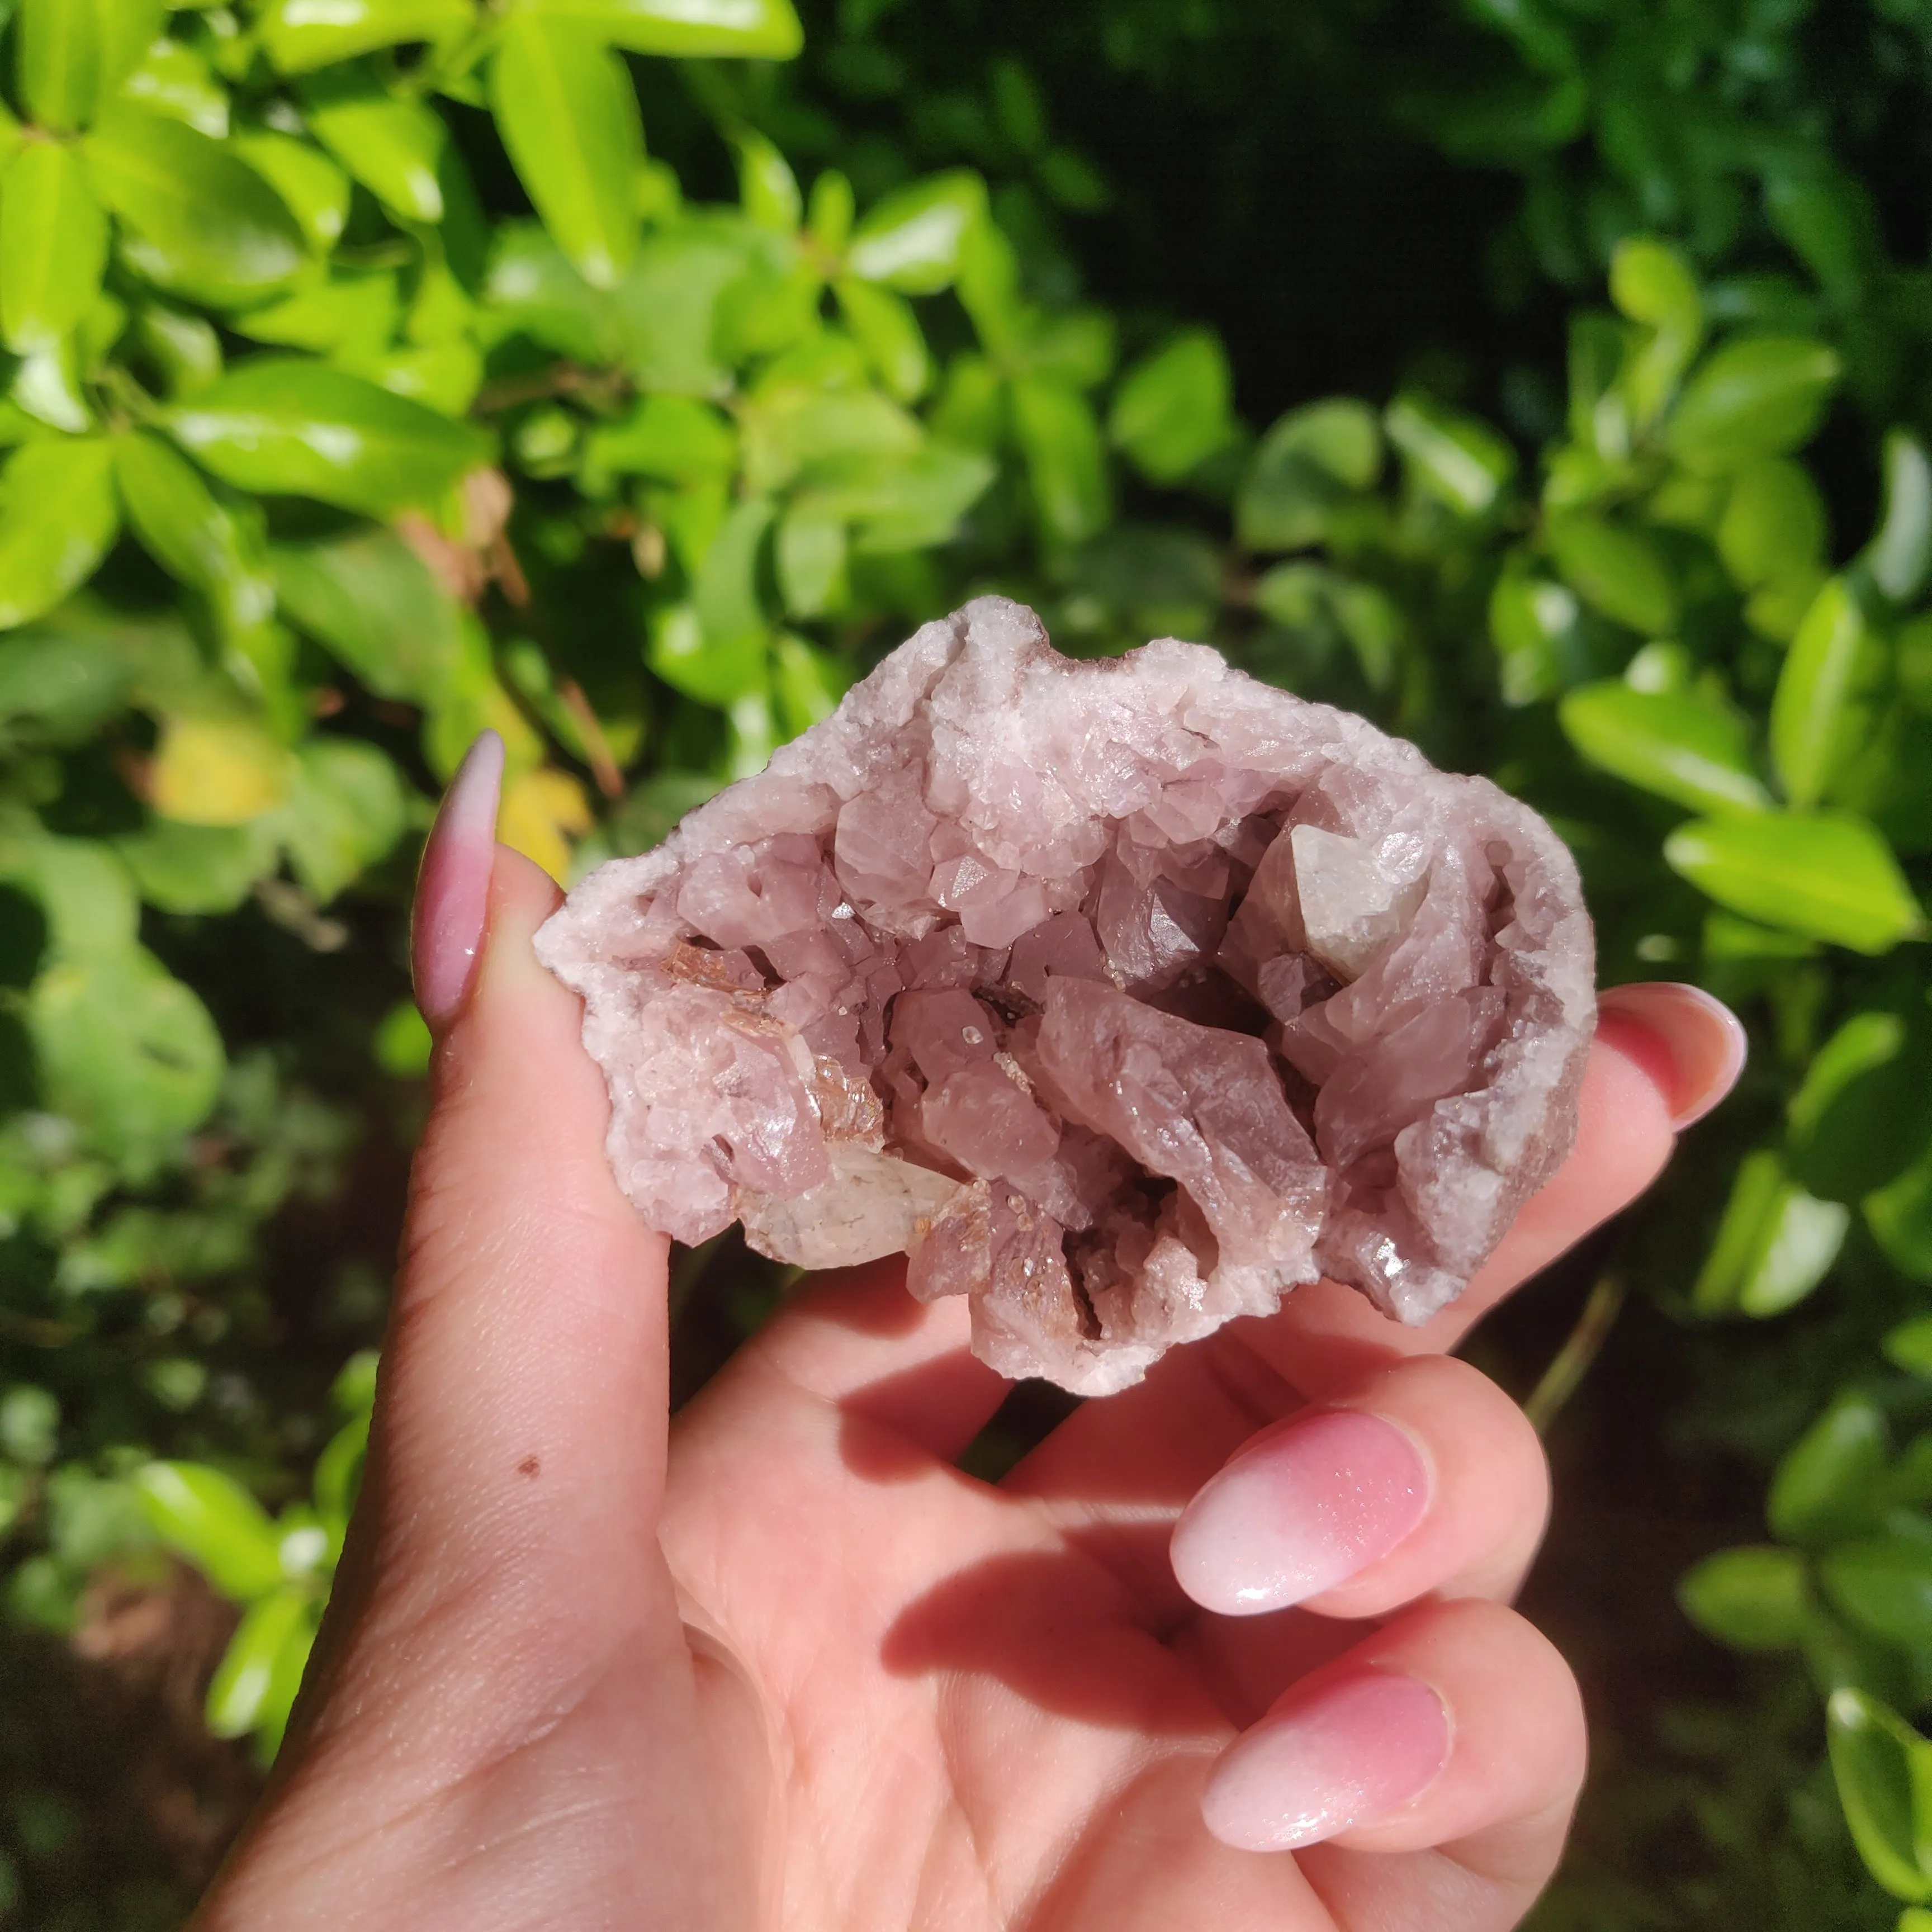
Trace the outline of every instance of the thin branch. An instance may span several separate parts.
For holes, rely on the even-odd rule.
[[[1604,1344],[1626,1299],[1627,1288],[1622,1276],[1612,1273],[1603,1275],[1594,1286],[1573,1330],[1550,1364],[1524,1406],[1526,1414],[1540,1435],[1546,1432],[1552,1421],[1582,1382]]]

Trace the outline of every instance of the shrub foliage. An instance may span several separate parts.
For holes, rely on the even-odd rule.
[[[681,812],[808,724],[914,624],[986,587],[1034,602],[1063,649],[1098,655],[1166,632],[1214,640],[1259,676],[1362,711],[1535,802],[1576,850],[1599,920],[1606,978],[1695,977],[1748,1015],[1758,1053],[1747,1090],[1617,1241],[1612,1262],[1693,1338],[1762,1328],[1770,1346],[1706,1341],[1706,1416],[1679,1432],[1767,1468],[1766,1541],[1714,1551],[1682,1579],[1682,1613],[1750,1664],[1726,1705],[1670,1711],[1678,1770],[1615,1772],[1547,1924],[1877,1924],[1932,1901],[1932,1745],[1916,1732],[1932,1673],[1932,1036],[1921,896],[1932,874],[1932,466],[1920,434],[1928,281],[1886,242],[1883,156],[1929,22],[1906,0],[1814,20],[1798,0],[1662,7],[1476,1],[1391,46],[1370,129],[1522,179],[1485,270],[1503,302],[1574,302],[1559,355],[1513,362],[1484,411],[1463,360],[1420,358],[1385,395],[1308,394],[1262,428],[1242,419],[1224,340],[1169,289],[1085,300],[1073,245],[1152,191],[1104,116],[1080,117],[1081,48],[1102,47],[1107,100],[1229,101],[1280,70],[1375,71],[1376,8],[1203,8],[1095,0],[1012,28],[1012,51],[964,59],[914,11],[848,0],[807,52],[789,0],[359,0],[340,6],[20,0],[0,44],[0,1488],[8,1605],[17,1626],[74,1630],[106,1573],[162,1587],[171,1551],[246,1610],[208,1697],[209,1724],[273,1750],[306,1657],[360,1463],[398,1158],[419,1112],[427,1035],[402,994],[408,877],[436,788],[486,725],[508,747],[502,836],[562,878],[656,842]],[[20,1826],[0,1885],[16,1892],[61,1834]],[[172,1910],[146,1895],[100,1906],[130,1924]],[[1696,1856],[1658,1849],[1687,1820]]]

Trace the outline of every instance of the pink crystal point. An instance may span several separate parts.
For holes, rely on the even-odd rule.
[[[1592,934],[1569,854],[1542,820],[1484,779],[1446,774],[1364,721],[1255,682],[1208,648],[1162,639],[1116,661],[1067,661],[1023,606],[988,596],[923,628],[766,768],[694,811],[657,850],[599,868],[538,934],[539,956],[586,1000],[584,1039],[610,1084],[612,1166],[639,1210],[678,1239],[696,1243],[741,1219],[752,1246],[781,1260],[823,1268],[907,1251],[913,1293],[969,1298],[975,1351],[997,1368],[1098,1395],[1130,1384],[1162,1354],[1324,1274],[1357,1286],[1388,1314],[1419,1322],[1456,1295],[1569,1146],[1594,1015]]]

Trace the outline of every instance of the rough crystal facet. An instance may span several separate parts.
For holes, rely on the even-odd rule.
[[[998,1369],[1102,1394],[1136,1381],[1160,1354],[1324,1274],[1354,1284],[1389,1314],[1417,1322],[1455,1297],[1569,1145],[1594,1013],[1592,937],[1569,855],[1540,818],[1483,779],[1444,774],[1364,721],[1257,684],[1205,648],[1162,639],[1115,662],[1060,658],[1031,611],[990,596],[922,629],[767,767],[694,812],[657,850],[595,872],[538,935],[540,956],[586,1002],[584,1038],[610,1086],[610,1155],[620,1183],[653,1225],[695,1243],[739,1219],[760,1252],[815,1269],[907,1251],[913,1293],[970,1298],[975,1350]]]

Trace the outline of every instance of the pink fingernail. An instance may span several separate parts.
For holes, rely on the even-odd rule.
[[[1427,1508],[1430,1480],[1423,1456],[1407,1433],[1376,1414],[1340,1409],[1298,1418],[1240,1454],[1197,1494],[1178,1522],[1170,1549],[1174,1570],[1184,1591],[1202,1606],[1228,1616],[1273,1611],[1306,1600],[1342,1582],[1390,1551],[1418,1525]]]
[[[1244,1734],[1222,1756],[1210,1774],[1202,1799],[1203,1818],[1214,1837],[1237,1849],[1274,1852],[1305,1846],[1386,1815],[1418,1797],[1439,1774],[1450,1755],[1451,1726],[1447,1708],[1435,1690],[1412,1678],[1376,1671],[1331,1682],[1298,1701],[1288,1701]]]
[[[1599,998],[1599,1022],[1604,1036],[1635,1058],[1658,1081],[1670,1105],[1672,1129],[1679,1132],[1705,1116],[1730,1092],[1744,1068],[1748,1048],[1742,1022],[1724,1004],[1700,988],[1682,982],[1659,982],[1622,985],[1605,990]]]
[[[432,1029],[439,1029],[452,1018],[467,994],[484,933],[505,751],[503,741],[494,730],[485,730],[473,742],[445,795],[422,856],[412,911],[411,938],[412,976],[418,1006]]]

